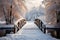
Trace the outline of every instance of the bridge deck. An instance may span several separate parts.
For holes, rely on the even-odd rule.
[[[42,32],[40,30],[34,23],[35,22],[28,22],[21,28],[23,29],[19,30],[16,34],[9,34],[5,37],[1,37],[0,39],[5,39],[10,40],[8,39],[13,40],[55,40],[57,39],[53,38],[50,36],[46,34],[45,34]]]

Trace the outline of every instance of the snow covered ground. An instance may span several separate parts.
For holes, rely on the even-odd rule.
[[[4,37],[0,37],[0,40],[58,40],[54,38],[53,38],[50,36],[46,34],[45,34],[39,30],[39,28],[33,23],[35,22],[29,22],[31,21],[28,22],[23,26],[21,30],[20,30],[15,34],[6,34],[8,35]]]

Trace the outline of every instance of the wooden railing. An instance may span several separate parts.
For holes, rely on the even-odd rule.
[[[49,26],[45,26],[49,24],[45,24],[39,19],[35,19],[35,23],[43,33],[48,34],[52,36],[60,39],[60,27],[56,25],[57,26],[51,26],[53,27]]]
[[[14,21],[15,25],[17,25],[18,30],[19,30],[26,24],[26,20],[22,18],[20,19],[15,22]]]

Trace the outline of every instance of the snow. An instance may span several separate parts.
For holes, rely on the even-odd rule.
[[[27,12],[25,16],[25,17],[28,21],[32,21],[36,19],[37,19],[37,17],[46,15],[44,13],[44,9],[43,8],[39,8],[39,9],[34,7],[33,9],[32,7],[32,10]]]
[[[42,32],[40,30],[34,23],[33,20],[31,23],[30,21],[28,22],[22,27],[23,28],[16,33],[14,34],[8,34],[4,37],[0,37],[0,40],[55,40],[57,39],[53,38],[50,36],[46,34],[45,34]]]
[[[0,24],[5,24],[7,22],[5,21],[0,21]]]

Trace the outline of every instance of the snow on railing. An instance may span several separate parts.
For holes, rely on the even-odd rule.
[[[21,20],[25,18],[21,18],[14,22],[15,25],[17,25],[17,23]]]
[[[0,24],[5,24],[7,22],[5,21],[0,21]]]

